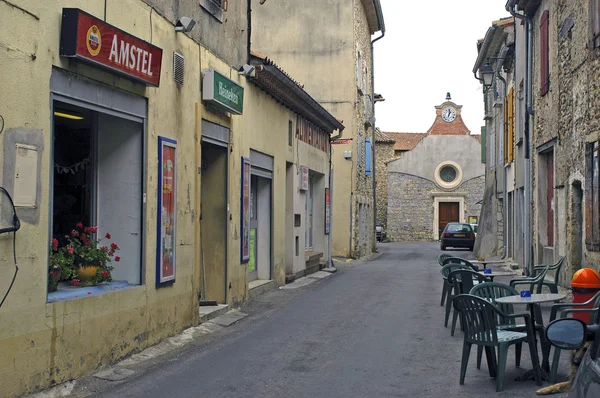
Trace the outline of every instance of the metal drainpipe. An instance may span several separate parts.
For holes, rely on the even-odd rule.
[[[371,82],[372,104],[372,113],[374,121],[372,128],[373,130],[373,137],[371,145],[372,151],[372,164],[373,198],[373,233],[372,237],[373,241],[372,247],[372,251],[376,252],[376,236],[377,214],[377,201],[376,188],[377,184],[376,177],[376,153],[375,120],[375,100],[374,96],[375,92],[374,87],[374,43],[381,39],[385,36],[385,27],[381,30],[381,35],[375,39],[371,41]]]
[[[526,107],[526,113],[524,131],[525,146],[524,165],[524,195],[525,199],[524,208],[524,267],[527,275],[531,274],[533,265],[531,259],[531,206],[531,185],[530,170],[531,166],[530,157],[530,130],[531,122],[530,120],[534,113],[531,97],[532,87],[532,78],[531,74],[532,66],[532,54],[533,42],[532,19],[523,14],[517,13],[515,7],[517,0],[510,0],[506,6],[506,10],[514,17],[525,21],[527,30],[526,51],[526,83],[525,87]]]
[[[507,213],[506,209],[507,205],[507,178],[506,165],[503,165],[503,204],[502,208],[503,220],[503,253],[500,259],[505,259],[507,255]],[[507,83],[501,74],[499,69],[497,73],[498,78],[503,82],[504,99],[506,100],[507,94]],[[502,143],[503,149],[503,154],[504,156],[507,149],[504,145],[504,134]],[[503,125],[503,133],[506,134],[505,127]],[[506,125],[507,121],[503,119],[504,125]],[[506,115],[503,116],[506,117]]]

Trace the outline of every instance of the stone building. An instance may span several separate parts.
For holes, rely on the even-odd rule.
[[[517,124],[522,113],[513,112],[515,100],[522,103],[522,92],[515,83],[520,76],[514,73],[515,30],[514,17],[510,16],[493,22],[483,39],[478,42],[478,56],[475,63],[474,72],[487,64],[496,71],[490,87],[485,89],[484,100],[485,106],[484,125],[482,129],[482,156],[486,166],[486,185],[475,251],[478,256],[486,258],[493,256],[507,256],[520,263],[523,255],[523,235],[520,221],[524,214],[524,179],[522,135],[515,136],[515,132],[522,131]]]
[[[254,4],[252,12],[252,48],[271,57],[280,65],[303,83],[305,88],[327,111],[344,121],[345,130],[333,147],[332,160],[333,174],[332,197],[335,204],[332,208],[332,251],[334,255],[360,257],[370,254],[375,246],[374,217],[375,173],[372,162],[374,155],[374,132],[373,53],[374,43],[386,33],[380,0],[323,1],[319,0],[269,1],[262,5]]]
[[[448,94],[447,101],[436,107],[436,116],[432,125],[426,133],[384,133],[386,137],[395,138],[398,157],[387,162],[387,218],[386,222],[388,239],[394,241],[425,241],[438,240],[440,232],[448,222],[477,222],[481,208],[480,203],[483,196],[484,182],[484,167],[480,159],[480,142],[477,136],[473,136],[463,122],[461,115],[461,106],[453,103]]]
[[[496,64],[491,67],[495,79],[504,78],[515,93],[515,99],[507,111],[514,111],[514,137],[507,147],[513,149],[515,160],[523,165],[523,217],[515,220],[515,229],[507,229],[507,244],[520,238],[518,234],[523,232],[523,267],[528,273],[535,264],[556,262],[561,256],[566,258],[561,284],[568,285],[574,272],[582,267],[600,268],[600,220],[598,159],[600,108],[600,89],[596,81],[600,70],[600,39],[600,11],[598,2],[589,0],[509,0],[505,6],[515,19],[514,28],[515,47],[512,66],[498,75]],[[484,75],[485,65],[485,60],[475,69],[481,79]],[[518,185],[518,173],[514,180]]]

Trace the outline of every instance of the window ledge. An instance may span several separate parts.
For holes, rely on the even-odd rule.
[[[86,298],[128,289],[139,287],[141,285],[131,285],[125,281],[114,281],[109,283],[100,285],[80,288],[81,287],[70,287],[67,282],[60,282],[58,286],[57,291],[48,293],[47,303],[51,303],[68,301]]]

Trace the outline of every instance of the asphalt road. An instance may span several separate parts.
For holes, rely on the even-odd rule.
[[[342,268],[337,274],[299,290],[277,290],[264,294],[242,309],[251,315],[238,323],[200,342],[187,346],[180,352],[157,361],[150,367],[123,382],[105,382],[94,387],[98,397],[473,397],[492,395],[502,397],[533,397],[537,387],[533,381],[518,382],[513,379],[530,367],[529,351],[523,346],[522,368],[514,366],[514,349],[510,350],[506,373],[504,392],[496,394],[495,379],[490,379],[484,359],[481,370],[476,370],[473,348],[464,386],[458,385],[463,333],[457,332],[453,338],[443,324],[444,309],[440,305],[441,278],[436,258],[440,252],[438,243],[400,244],[379,244],[380,255],[377,259]],[[561,368],[562,378],[566,377],[568,354],[564,353]],[[462,257],[472,257],[472,252],[459,252]]]

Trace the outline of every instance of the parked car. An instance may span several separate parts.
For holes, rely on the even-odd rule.
[[[382,225],[381,224],[377,224],[376,227],[376,239],[379,243],[380,242],[384,241],[386,237],[386,233]]]
[[[460,247],[467,248],[471,251],[473,251],[475,240],[475,234],[470,224],[466,223],[460,223],[452,222],[447,224],[441,234],[440,243],[441,250],[446,250],[447,247]]]
[[[595,398],[600,397],[600,325],[592,325],[588,326],[578,319],[563,318],[556,320],[549,324],[546,330],[546,336],[548,340],[553,346],[566,350],[580,349],[587,341],[592,341],[579,365],[569,396],[580,398]]]
[[[478,229],[478,224],[474,223],[472,223],[470,224],[475,234],[475,237],[477,237]]]

